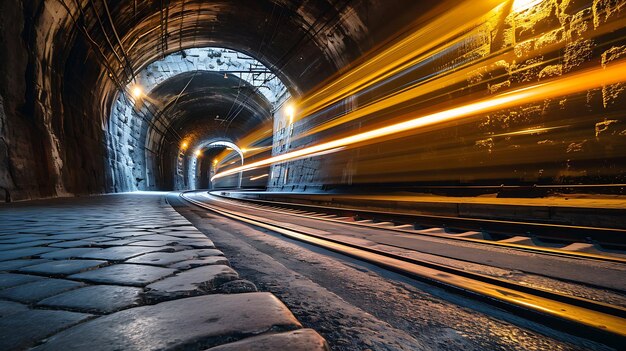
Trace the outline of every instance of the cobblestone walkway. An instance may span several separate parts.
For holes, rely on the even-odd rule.
[[[313,330],[303,328],[286,306],[270,293],[258,292],[253,283],[240,279],[223,255],[210,240],[167,204],[163,194],[116,194],[96,197],[46,200],[0,206],[0,350],[16,350],[33,348],[39,350],[161,350],[175,349],[196,350],[326,350],[325,341]]]

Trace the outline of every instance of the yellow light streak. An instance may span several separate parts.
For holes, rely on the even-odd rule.
[[[537,5],[543,1],[544,0],[515,0],[513,4],[512,10],[515,12],[521,12],[534,6]]]
[[[497,69],[500,62],[509,62],[515,60],[515,54],[512,47],[508,47],[489,56],[483,61],[460,66],[449,71],[441,73],[400,91],[390,94],[370,103],[362,105],[352,112],[316,126],[309,129],[298,137],[306,137],[363,117],[403,102],[412,101],[432,93],[445,90],[449,87],[464,81],[474,72],[482,71],[484,75],[491,73],[493,69]],[[538,56],[546,53],[564,48],[568,41],[561,41],[554,44],[545,46],[532,52],[532,56]],[[596,30],[592,37],[600,36],[620,28],[622,28],[617,24],[603,26]],[[440,49],[422,56],[411,62],[414,64],[423,59],[441,52],[453,43],[459,43],[459,39]],[[510,74],[520,73],[527,68],[532,70],[533,66],[526,66],[518,70],[512,70]],[[527,40],[531,41],[541,37],[541,33]],[[498,82],[498,76],[490,78]],[[544,61],[540,64],[548,64],[548,61]],[[446,94],[452,93],[448,90]],[[388,99],[393,97],[394,101]],[[394,68],[394,72],[399,70]]]
[[[267,122],[260,128],[242,138],[237,140],[236,144],[240,146],[240,148],[244,148],[247,150],[246,157],[251,157],[272,148],[272,146],[262,147],[252,147],[255,143],[259,141],[272,136],[273,129],[272,129],[271,123]],[[225,149],[216,156],[216,160],[217,159],[221,161],[234,151]]]
[[[610,67],[590,69],[542,83],[532,85],[501,94],[472,103],[430,114],[420,116],[407,121],[338,139],[255,162],[216,174],[212,179],[219,178],[243,171],[286,161],[333,149],[352,145],[432,125],[459,119],[527,103],[534,101],[566,95],[620,82],[626,81],[626,62],[615,62]]]
[[[308,116],[348,96],[352,95],[388,78],[414,65],[427,57],[432,56],[433,50],[445,44],[449,45],[454,38],[468,31],[485,15],[502,5],[502,0],[483,0],[479,1],[466,1],[449,10],[445,14],[422,26],[415,32],[394,44],[387,49],[356,67],[302,99],[299,103],[299,111],[301,116]],[[459,24],[459,19],[463,17],[464,21]]]
[[[252,181],[267,177],[268,177],[268,174],[262,174],[264,175],[254,176],[256,177],[252,177],[248,180]]]
[[[497,134],[493,135],[493,137],[504,136],[524,135],[533,134],[538,134],[545,133],[551,130],[566,128],[568,127],[567,124],[566,126],[550,127],[538,128],[538,127],[521,130],[507,133]]]

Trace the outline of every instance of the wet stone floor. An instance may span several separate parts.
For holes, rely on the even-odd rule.
[[[259,292],[254,284],[241,278],[230,266],[228,260],[206,235],[200,232],[166,202],[164,194],[122,194],[77,198],[67,198],[0,205],[0,350],[151,350],[155,349],[232,350],[280,349],[293,350],[326,350],[327,344],[314,330],[303,328],[286,306],[271,293]]]

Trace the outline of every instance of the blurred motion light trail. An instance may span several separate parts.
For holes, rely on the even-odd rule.
[[[464,1],[405,38],[358,66],[350,70],[335,80],[322,87],[317,91],[303,98],[299,103],[301,116],[310,115],[348,96],[352,95],[388,78],[416,64],[425,58],[433,55],[433,50],[440,51],[442,46],[449,46],[456,42],[454,38],[472,29],[481,17],[506,3],[499,0],[484,0],[480,1]]]
[[[313,146],[290,152],[272,157],[218,173],[211,178],[212,180],[247,170],[308,156],[333,149],[340,148],[393,135],[423,127],[468,117],[478,114],[519,105],[529,102],[571,94],[594,88],[626,81],[626,62],[617,62],[608,67],[591,69],[543,83],[532,85],[454,108],[414,118],[407,121],[326,142]]]

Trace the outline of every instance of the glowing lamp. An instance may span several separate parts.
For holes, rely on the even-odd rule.
[[[289,118],[289,123],[293,123],[294,116],[295,112],[295,108],[292,104],[288,104],[285,109],[286,116],[287,115]]]
[[[141,97],[143,94],[143,92],[140,86],[136,85],[132,88],[131,92],[133,97],[137,99]]]

